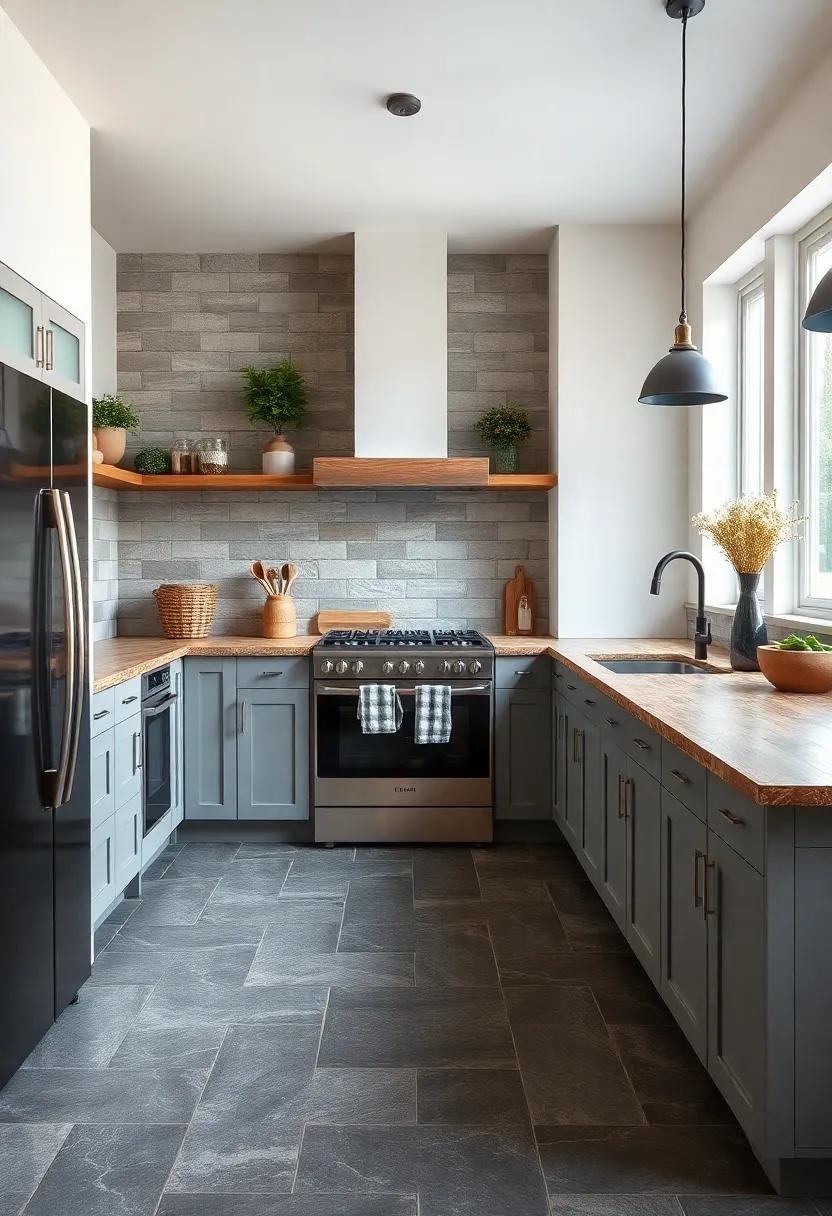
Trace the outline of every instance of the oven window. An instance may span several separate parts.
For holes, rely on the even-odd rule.
[[[414,741],[414,697],[402,697],[403,721],[396,734],[363,735],[357,716],[357,695],[336,695],[320,694],[316,697],[317,733],[317,777],[322,778],[445,778],[488,778],[490,774],[490,728],[491,700],[489,695],[460,693],[452,696],[452,728],[450,741],[446,744],[417,745]]]
[[[145,835],[172,807],[171,708],[157,715],[144,718],[144,829]]]

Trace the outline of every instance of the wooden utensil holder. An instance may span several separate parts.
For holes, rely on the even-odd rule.
[[[262,635],[268,638],[290,638],[296,636],[297,623],[295,603],[290,596],[282,595],[271,595],[265,601],[263,612]]]

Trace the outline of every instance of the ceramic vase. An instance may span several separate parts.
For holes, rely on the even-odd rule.
[[[104,427],[94,430],[94,447],[102,453],[103,462],[112,465],[117,465],[123,458],[126,447],[127,432],[125,428]]]
[[[271,475],[288,475],[294,473],[295,463],[295,451],[282,434],[275,433],[273,437],[263,450],[262,457],[262,469],[264,474]]]
[[[494,468],[494,472],[500,474],[509,474],[517,472],[518,457],[517,446],[495,448],[493,460]]]
[[[758,671],[757,647],[768,643],[767,632],[758,595],[758,588],[760,573],[737,573],[740,591],[732,625],[730,643],[730,662],[733,670],[750,671]]]

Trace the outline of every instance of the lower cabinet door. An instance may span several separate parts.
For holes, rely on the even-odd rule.
[[[184,819],[183,764],[183,718],[184,704],[182,659],[173,662],[170,666],[171,686],[172,690],[178,697],[172,717],[172,729],[171,748],[173,783],[171,817],[173,829]]]
[[[765,972],[765,879],[714,832],[709,832],[705,896],[708,925],[708,1071],[749,1137],[760,1142],[764,1122],[766,977]]]
[[[578,855],[582,852],[583,832],[584,769],[582,759],[585,731],[585,718],[574,709],[570,709],[567,726],[564,803],[562,825],[564,832]]]
[[[495,766],[495,810],[497,819],[546,819],[550,817],[551,793],[551,695],[550,689],[499,688],[496,693]]]
[[[661,940],[661,822],[660,786],[658,781],[630,759],[628,763],[625,790],[625,809],[628,833],[627,900],[625,930],[627,941],[658,989],[661,985],[660,964]]]
[[[90,740],[90,781],[91,827],[93,829],[113,815],[115,807],[115,792],[114,731],[111,726]]]
[[[142,812],[141,793],[115,811],[115,876],[116,894],[122,892],[137,874],[141,866],[142,830]]]
[[[661,839],[662,855],[662,920],[661,991],[663,998],[702,1062],[707,1060],[707,924],[705,914],[705,870],[707,859],[707,830],[699,818],[663,789],[661,797],[662,813]]]
[[[585,870],[596,888],[600,886],[602,867],[604,813],[602,777],[600,729],[588,719],[584,721],[582,745],[583,784],[582,859]]]
[[[191,819],[237,819],[237,727],[236,660],[232,658],[190,658],[185,661],[185,698],[187,710],[184,716],[184,779],[185,817]]]
[[[303,820],[309,818],[309,695],[306,689],[275,688],[240,690],[238,696],[239,731],[238,736],[238,819]]]
[[[115,899],[116,892],[115,875],[115,816],[110,816],[93,829],[91,837],[91,917],[94,924]]]
[[[619,747],[602,737],[601,753],[602,813],[602,856],[599,892],[619,928],[626,933],[627,883],[627,825],[624,802],[624,785],[627,775],[627,756]]]
[[[142,775],[141,763],[142,751],[142,722],[140,714],[135,714],[116,725],[114,731],[115,804],[116,809],[141,793]]]

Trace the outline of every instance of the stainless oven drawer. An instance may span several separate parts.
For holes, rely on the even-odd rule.
[[[323,778],[315,777],[315,805],[336,807],[381,806],[419,807],[442,806],[467,806],[492,807],[492,778],[443,778],[403,779],[372,777],[340,778]]]

